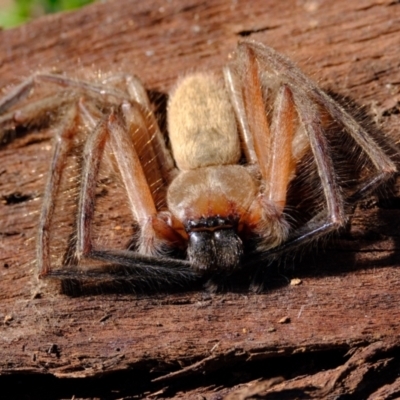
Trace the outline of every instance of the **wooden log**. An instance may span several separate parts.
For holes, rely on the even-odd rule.
[[[16,399],[20,393],[37,394],[38,399],[49,393],[49,384],[54,376],[60,378],[54,397],[94,397],[116,392],[120,398],[137,395],[184,398],[225,396],[236,384],[281,376],[283,380],[270,381],[253,389],[256,394],[275,393],[293,390],[312,396],[351,393],[367,398],[375,393],[399,393],[399,384],[394,377],[397,370],[389,360],[398,360],[398,339],[400,332],[398,249],[399,201],[396,190],[385,199],[375,195],[359,206],[349,229],[341,239],[328,243],[327,248],[295,264],[295,269],[282,271],[283,276],[301,278],[301,285],[278,285],[261,294],[231,292],[211,295],[204,290],[165,295],[138,296],[123,294],[106,294],[69,297],[58,293],[57,288],[38,282],[35,270],[35,241],[40,207],[51,151],[50,134],[21,136],[0,150],[0,301],[1,339],[0,378],[6,394]],[[122,1],[98,3],[76,12],[48,16],[15,29],[0,32],[0,87],[6,88],[37,71],[61,71],[71,75],[129,72],[139,75],[150,91],[167,93],[180,74],[199,69],[219,70],[242,37],[262,41],[290,57],[323,88],[348,98],[364,108],[377,129],[388,136],[396,137],[400,120],[400,67],[398,53],[400,38],[400,3],[388,0],[373,0],[324,2],[310,1],[217,1],[206,3],[196,0],[169,2],[154,0],[143,2]],[[107,202],[102,225],[107,227],[111,215],[121,221],[127,214]],[[247,398],[242,386],[230,394],[232,398]],[[72,217],[67,214],[59,227],[63,230]],[[71,385],[69,378],[86,378]],[[292,383],[299,375],[307,375],[302,381]],[[376,355],[362,358],[363,351]],[[358,367],[348,367],[356,358]],[[351,381],[341,385],[345,376]],[[94,388],[92,378],[99,378]],[[319,387],[314,394],[309,387]],[[110,228],[110,235],[119,233]],[[25,383],[16,386],[16,379]]]

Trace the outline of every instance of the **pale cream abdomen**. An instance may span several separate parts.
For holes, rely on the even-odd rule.
[[[186,77],[180,81],[171,95],[168,106],[168,127],[172,150],[177,166],[181,171],[216,165],[236,164],[240,160],[241,150],[234,113],[223,83],[214,76],[206,73],[198,73]]]

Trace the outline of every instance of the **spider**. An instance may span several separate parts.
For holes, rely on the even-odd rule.
[[[44,195],[37,242],[37,260],[39,276],[66,279],[110,280],[119,279],[139,284],[146,282],[161,286],[174,282],[184,286],[204,275],[229,274],[246,266],[246,254],[259,255],[259,262],[264,266],[286,253],[337,230],[347,223],[355,203],[380,186],[395,174],[396,166],[391,156],[336,102],[307,77],[287,58],[269,47],[255,41],[241,41],[220,75],[207,72],[196,72],[182,77],[170,93],[167,107],[169,143],[161,132],[145,89],[136,76],[122,75],[105,79],[99,84],[52,74],[36,74],[18,85],[0,101],[1,124],[3,131],[20,126],[52,125],[55,134],[50,173]],[[139,227],[135,247],[122,250],[99,248],[93,239],[92,229],[100,167],[105,158],[117,172],[125,190],[132,219]],[[51,259],[52,222],[69,153],[74,149],[80,153],[81,171],[75,230],[61,269],[53,267]],[[41,91],[52,86],[61,90],[45,92],[39,100],[23,105],[36,84]],[[89,260],[96,265],[90,269],[79,268]],[[77,146],[76,137],[84,135],[83,145]]]

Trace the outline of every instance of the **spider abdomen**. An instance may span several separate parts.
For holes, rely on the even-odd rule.
[[[241,148],[233,109],[223,83],[211,74],[197,73],[186,77],[180,81],[171,95],[168,105],[168,130],[175,162],[180,170],[188,170],[215,165],[236,164],[241,156]]]

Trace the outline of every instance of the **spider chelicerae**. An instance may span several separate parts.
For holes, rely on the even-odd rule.
[[[52,74],[35,74],[11,90],[0,102],[2,134],[19,127],[50,126],[54,131],[53,155],[38,228],[37,257],[39,276],[93,282],[124,281],[137,288],[143,285],[162,287],[174,284],[185,286],[203,276],[226,275],[247,267],[249,259],[256,260],[261,269],[288,252],[339,229],[347,223],[355,203],[376,189],[395,174],[396,166],[391,156],[335,101],[308,78],[287,58],[269,47],[255,41],[242,41],[221,73],[195,72],[182,77],[169,94],[167,136],[161,131],[145,89],[136,76],[119,75],[94,83]],[[97,199],[96,192],[102,163],[108,163],[117,173],[124,189],[132,219],[138,226],[135,245],[123,250],[114,250],[97,245],[92,236],[92,226]],[[62,178],[72,152],[78,155],[81,165],[74,230],[61,265],[53,265],[51,250],[53,223]],[[33,89],[43,94],[28,102]],[[89,261],[94,267],[82,268]]]

